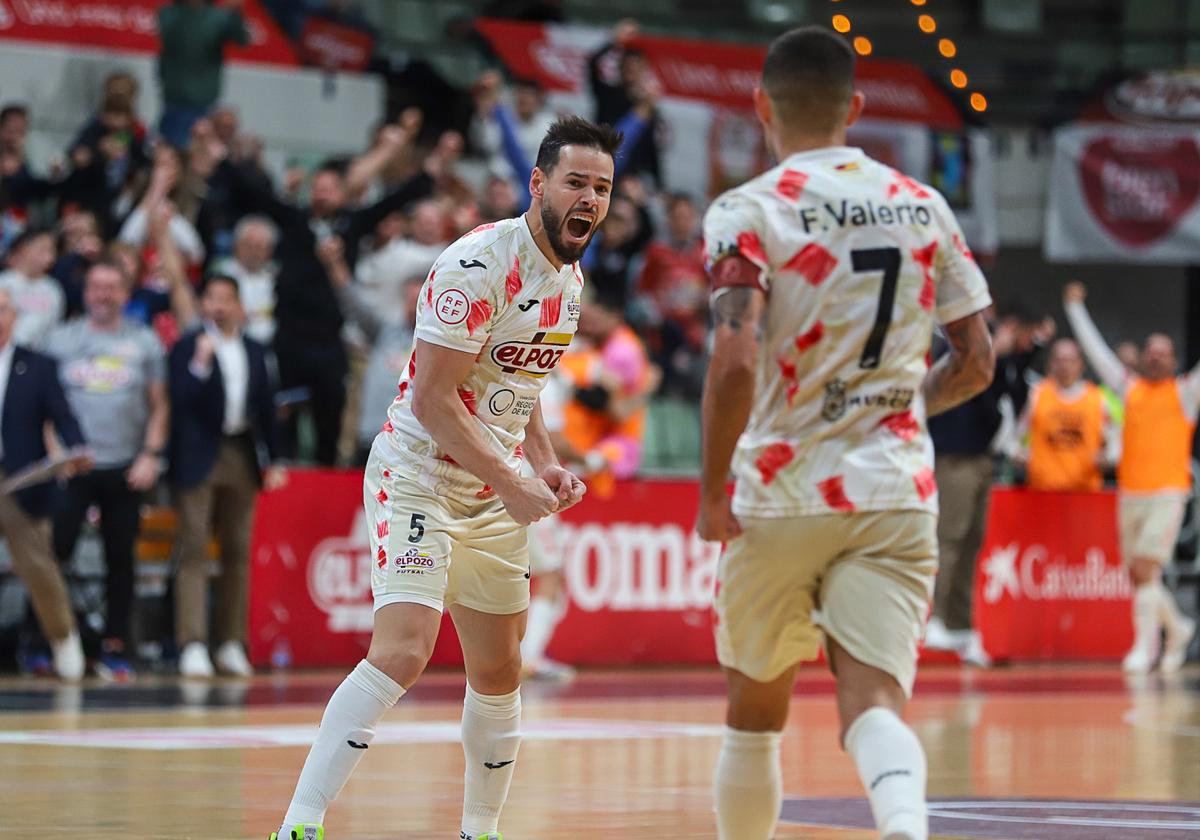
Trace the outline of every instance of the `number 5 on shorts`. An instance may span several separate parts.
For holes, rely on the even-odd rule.
[[[425,524],[424,526],[425,514],[413,513],[410,520],[410,528],[411,532],[407,540],[412,543],[419,543],[425,533]]]

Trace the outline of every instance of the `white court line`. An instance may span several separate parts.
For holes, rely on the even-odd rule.
[[[294,725],[175,727],[24,731],[0,732],[0,744],[27,744],[86,747],[103,749],[176,750],[199,749],[247,749],[311,745],[317,731],[316,724]],[[522,736],[525,741],[639,739],[678,737],[721,737],[725,727],[712,725],[579,719],[564,719],[553,721],[532,721],[522,727]],[[458,743],[460,739],[460,721],[385,723],[378,725],[372,744]]]

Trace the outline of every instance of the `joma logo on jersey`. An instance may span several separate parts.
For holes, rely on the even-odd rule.
[[[553,333],[541,332],[534,335],[533,340],[529,342],[502,342],[491,349],[491,358],[504,372],[536,377],[545,376],[557,365],[572,338],[571,333]]]

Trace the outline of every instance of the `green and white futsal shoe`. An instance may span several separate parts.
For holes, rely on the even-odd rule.
[[[322,826],[315,824],[302,824],[295,827],[289,832],[289,836],[281,838],[277,832],[273,832],[270,836],[269,840],[324,840],[325,834]]]

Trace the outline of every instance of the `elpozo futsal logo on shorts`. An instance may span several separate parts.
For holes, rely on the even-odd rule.
[[[490,355],[492,360],[506,373],[513,373],[538,378],[548,375],[558,363],[572,339],[572,333],[538,332],[529,342],[511,341],[499,343],[492,348]]]
[[[396,574],[424,574],[433,570],[435,562],[432,556],[415,548],[410,548],[404,553],[394,558],[391,565]]]

